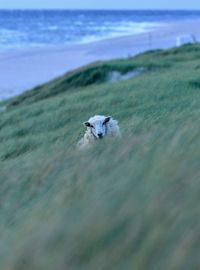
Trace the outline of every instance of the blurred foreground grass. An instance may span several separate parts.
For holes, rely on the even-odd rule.
[[[199,253],[200,223],[199,209],[200,187],[200,128],[199,124],[200,108],[200,45],[187,45],[166,51],[153,51],[132,58],[99,63],[74,71],[43,86],[38,87],[6,102],[1,106],[7,106],[7,110],[0,114],[0,185],[0,269],[6,270],[49,269],[47,270],[84,269],[90,270],[112,269],[117,270],[140,269],[200,269]],[[123,139],[117,141],[107,140],[102,141],[89,150],[80,152],[76,151],[76,143],[85,131],[82,122],[95,114],[111,115],[119,121]],[[137,77],[122,82],[110,83],[106,82],[107,73],[113,71],[127,72],[138,68],[146,68],[145,72]]]

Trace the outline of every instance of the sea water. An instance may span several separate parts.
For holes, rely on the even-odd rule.
[[[116,11],[108,10],[48,10],[0,10],[0,51],[9,49],[24,48],[37,48],[55,46],[61,46],[69,44],[73,44],[86,43],[114,37],[148,32],[162,24],[173,21],[193,19],[200,18],[200,11],[168,11],[142,10],[126,11],[120,10]]]

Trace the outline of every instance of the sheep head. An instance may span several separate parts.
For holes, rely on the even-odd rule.
[[[84,122],[84,126],[86,126],[89,131],[93,134],[96,139],[101,139],[105,137],[107,133],[107,123],[110,121],[111,117],[109,116],[101,116],[97,115],[93,117],[92,117],[86,122]]]

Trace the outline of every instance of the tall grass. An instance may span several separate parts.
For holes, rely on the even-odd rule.
[[[34,90],[16,98],[6,102],[8,110],[0,115],[0,148],[1,170],[0,181],[1,185],[0,194],[1,201],[0,212],[0,268],[20,270],[30,269],[79,269],[113,269],[117,270],[130,269],[199,269],[199,229],[200,163],[199,115],[200,109],[198,57],[200,53],[200,45],[188,45],[177,49],[151,52],[125,60],[116,60],[119,66],[133,66],[139,62],[141,67],[153,62],[158,67],[126,81],[111,84],[95,81],[87,86],[79,84],[59,93],[46,96],[46,92],[56,81],[40,87],[40,96],[46,88],[43,98],[39,99],[34,97]],[[90,116],[96,114],[108,114],[119,120],[122,133],[122,140],[103,140],[87,151],[77,151],[75,146],[79,138],[83,135],[84,129],[81,123]],[[113,62],[108,62],[101,65],[113,66]]]

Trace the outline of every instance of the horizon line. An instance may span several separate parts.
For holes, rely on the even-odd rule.
[[[24,11],[33,10],[31,11],[38,10],[47,10],[70,11],[198,11],[196,12],[200,11],[200,7],[199,9],[195,9],[191,8],[190,9],[184,8],[137,8],[133,9],[119,8],[112,8],[114,9],[108,8],[45,8],[47,7],[41,8],[3,8],[0,7],[0,10],[5,10],[10,11],[15,10]]]

